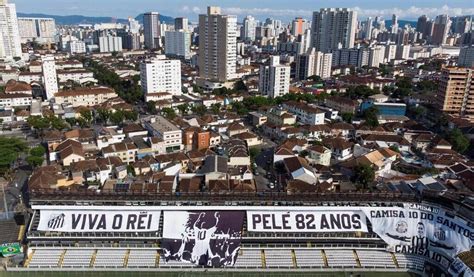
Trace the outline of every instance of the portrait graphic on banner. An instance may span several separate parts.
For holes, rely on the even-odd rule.
[[[235,263],[240,246],[242,229],[245,211],[164,211],[164,221],[162,247],[165,260],[174,260],[193,263],[197,265],[217,267],[227,266],[231,266]]]
[[[371,222],[373,231],[379,235],[388,245],[388,250],[395,252],[414,254],[425,256],[447,265],[447,261],[443,261],[445,257],[454,257],[461,252],[470,250],[472,246],[473,230],[463,222],[446,216],[438,210],[430,211],[426,210],[393,207],[391,208],[362,208]]]

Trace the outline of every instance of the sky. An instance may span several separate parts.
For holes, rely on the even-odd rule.
[[[280,0],[155,0],[10,0],[9,2],[15,3],[18,12],[31,13],[41,13],[55,15],[110,16],[120,18],[134,17],[139,14],[148,11],[156,11],[164,15],[175,17],[180,16],[188,17],[192,21],[197,20],[197,15],[206,12],[206,6],[213,5],[222,7],[224,13],[236,15],[240,18],[251,15],[261,20],[270,17],[288,21],[297,16],[310,19],[312,11],[330,7],[345,7],[357,10],[359,18],[363,19],[369,16],[382,16],[386,19],[390,19],[393,13],[397,14],[400,19],[412,20],[423,14],[433,17],[440,14],[448,14],[452,16],[461,15],[474,15],[474,0],[377,0]]]

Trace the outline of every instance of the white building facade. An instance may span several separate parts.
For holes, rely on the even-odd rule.
[[[165,56],[161,55],[154,59],[145,62],[140,65],[140,75],[143,94],[162,92],[167,92],[175,95],[179,95],[182,93],[181,86],[181,64],[179,60],[166,59]]]
[[[46,99],[50,100],[48,99],[54,98],[55,95],[58,91],[58,83],[56,67],[54,56],[50,55],[42,56],[43,83],[46,94]]]
[[[272,56],[270,61],[270,65],[262,65],[260,68],[259,87],[259,91],[264,95],[266,95],[272,98],[278,97],[283,95],[289,93],[290,75],[291,68],[292,67],[280,64],[280,60],[279,56]]]

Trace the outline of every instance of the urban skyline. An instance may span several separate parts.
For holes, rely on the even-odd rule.
[[[47,0],[40,3],[33,3],[27,0],[16,0],[11,2],[17,5],[18,12],[27,13],[41,13],[53,15],[107,16],[121,18],[134,17],[139,14],[151,11],[157,11],[161,14],[174,17],[185,16],[197,22],[199,14],[206,14],[206,6],[217,5],[221,6],[223,13],[237,16],[239,20],[249,14],[260,20],[270,17],[283,20],[289,20],[299,16],[310,19],[312,15],[312,11],[330,7],[340,7],[351,8],[358,12],[358,18],[381,16],[388,20],[394,12],[403,20],[414,20],[423,13],[430,17],[442,14],[447,14],[451,16],[474,15],[474,8],[471,1],[445,1],[439,0],[427,2],[423,1],[386,1],[380,2],[371,0],[359,1],[355,5],[353,1],[341,0],[331,1],[330,6],[326,3],[302,0],[298,1],[296,6],[283,1],[239,1],[239,5],[235,5],[235,1],[198,1],[181,0],[170,3],[163,1],[137,0],[133,6],[128,5],[128,1],[121,0],[113,1],[114,9],[110,9],[110,0],[98,2],[91,0],[80,1],[74,0],[65,0],[59,5],[53,0]]]

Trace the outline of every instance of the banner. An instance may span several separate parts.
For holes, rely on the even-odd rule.
[[[132,209],[125,207],[119,210],[114,207],[113,211],[105,207],[97,207],[97,209],[71,210],[41,210],[38,230],[43,231],[72,232],[149,232],[158,231],[161,211],[152,208]]]
[[[362,210],[365,212],[371,223],[373,231],[383,239],[388,245],[388,250],[393,252],[406,253],[421,255],[428,257],[434,260],[443,260],[440,254],[449,257],[454,257],[461,252],[470,250],[472,246],[472,241],[474,237],[473,229],[459,220],[455,220],[446,216],[440,209],[433,209],[431,210],[415,208],[382,207],[370,208],[363,207]]]
[[[22,252],[22,249],[20,244],[18,243],[7,243],[5,244],[1,244],[0,247],[0,252],[3,257],[8,257],[23,253]]]
[[[456,258],[451,264],[448,269],[448,273],[452,275],[450,276],[457,277],[465,277],[474,276],[474,274],[470,268],[461,260],[458,258]]]
[[[236,260],[240,246],[242,230],[245,212],[243,211],[164,211],[163,232],[163,239],[161,245],[164,252],[165,261],[175,260],[193,263],[197,265],[217,267],[228,266],[233,266]]]
[[[358,231],[363,232],[367,232],[366,217],[363,211],[357,208],[350,210],[342,206],[340,211],[334,209],[328,210],[324,210],[324,206],[319,209],[309,210],[302,209],[301,211],[294,210],[290,211],[247,211],[247,227],[249,232],[338,232],[353,232]]]

